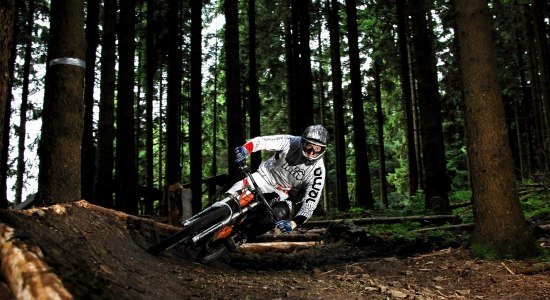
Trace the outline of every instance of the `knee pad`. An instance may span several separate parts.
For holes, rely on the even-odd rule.
[[[275,214],[279,220],[288,219],[290,218],[290,209],[288,205],[285,201],[278,201],[272,205],[272,208]]]

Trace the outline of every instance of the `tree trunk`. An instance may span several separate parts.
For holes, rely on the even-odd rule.
[[[380,196],[382,203],[384,207],[388,208],[388,193],[387,189],[386,168],[385,154],[384,137],[384,121],[382,109],[381,104],[382,106],[381,92],[380,65],[378,61],[374,62],[375,90],[376,112],[377,125],[378,151],[379,163],[380,167],[379,171],[380,189]]]
[[[297,116],[298,120],[297,134],[301,134],[306,127],[313,124],[313,89],[311,65],[310,34],[310,20],[309,9],[311,5],[309,0],[293,0],[293,6],[298,6],[298,41],[299,67],[297,81],[295,86],[299,86],[301,91],[301,98],[294,100],[298,101],[300,110],[298,111],[299,115]]]
[[[289,104],[288,102],[291,134],[299,134],[302,123],[298,116],[300,115],[301,106],[302,102],[300,101],[303,97],[303,91],[300,87],[299,82],[300,71],[299,42],[299,6],[296,0],[290,0],[291,15],[286,29],[288,33],[287,43],[285,43],[289,59],[287,62],[287,71],[289,78]]]
[[[38,151],[40,159],[38,182],[38,198],[46,205],[53,203],[73,201],[81,199],[81,156],[80,149],[82,141],[83,125],[83,96],[85,45],[84,32],[84,0],[72,0],[63,2],[53,1],[51,5],[50,32],[51,36],[48,48],[48,57],[42,123],[42,133]]]
[[[530,177],[530,167],[529,142],[531,139],[531,133],[529,129],[530,125],[527,121],[527,109],[529,101],[527,84],[526,73],[524,69],[519,69],[517,75],[519,79],[521,93],[521,97],[517,103],[515,112],[517,121],[516,125],[518,133],[517,133],[520,156],[521,178]],[[518,65],[522,66],[525,65],[524,54],[524,46],[521,37],[525,35],[518,28],[516,34],[517,48],[516,55],[517,57]]]
[[[14,204],[17,205],[22,202],[22,192],[24,184],[25,164],[25,155],[26,127],[28,104],[30,73],[32,58],[32,33],[34,25],[34,15],[35,1],[31,0],[29,3],[26,27],[26,36],[28,37],[25,43],[25,55],[23,71],[23,82],[21,102],[20,113],[19,136],[18,146],[17,169],[17,173],[15,191],[15,199]]]
[[[418,82],[418,90],[417,94],[420,114],[422,148],[425,191],[425,198],[426,208],[431,209],[437,213],[445,213],[450,211],[448,194],[450,187],[450,181],[447,175],[443,133],[441,107],[436,70],[433,67],[434,52],[430,36],[432,35],[428,27],[426,17],[427,8],[423,0],[412,0],[415,10],[412,16],[412,24],[416,78]]]
[[[240,85],[240,69],[239,46],[238,15],[238,0],[224,0],[224,10],[226,18],[225,38],[226,86],[227,124],[228,150],[228,158],[229,174],[231,178],[238,176],[238,169],[234,162],[233,149],[244,144],[244,131],[241,117],[242,113],[242,103]]]
[[[4,148],[8,146],[4,144],[4,137],[5,131],[9,132],[9,128],[6,128],[5,123],[5,119],[8,114],[6,109],[10,100],[11,89],[10,88],[10,72],[6,71],[10,69],[10,64],[13,48],[12,46],[14,33],[15,11],[15,5],[13,0],[1,0],[0,4],[0,70],[2,70],[0,73],[0,153],[5,153]],[[8,203],[7,199],[4,195],[0,200],[0,208],[8,208]],[[0,178],[4,183],[7,178]]]
[[[350,66],[351,92],[353,116],[353,142],[355,150],[355,202],[357,206],[364,207],[370,209],[374,209],[374,201],[372,193],[367,146],[367,139],[365,127],[361,78],[358,40],[357,17],[356,0],[345,0],[346,8]]]
[[[249,82],[249,103],[250,131],[250,137],[256,137],[261,135],[260,112],[260,102],[258,88],[257,63],[256,58],[256,15],[255,0],[248,0],[248,14],[249,36],[249,74],[248,78]],[[261,153],[257,152],[252,154],[251,159],[251,169],[256,170],[259,166],[261,162]]]
[[[525,37],[528,59],[528,70],[530,78],[529,83],[530,88],[529,92],[530,96],[527,105],[529,113],[529,119],[532,120],[532,136],[529,147],[531,148],[531,154],[533,162],[533,168],[531,171],[534,173],[540,171],[544,165],[545,158],[543,151],[543,121],[541,117],[542,107],[540,80],[539,77],[540,71],[540,67],[537,60],[535,38],[534,29],[532,21],[532,17],[528,6],[523,6],[523,22],[524,22],[526,38]]]
[[[82,172],[82,198],[91,201],[93,198],[95,178],[95,147],[93,133],[93,115],[95,79],[96,54],[99,36],[98,30],[100,3],[99,1],[87,1],[86,28],[85,36],[87,44],[86,53],[86,66],[84,94],[84,103],[85,107],[84,114],[84,131],[81,151],[82,159],[81,174]]]
[[[0,57],[2,57],[4,49],[3,43],[5,42],[2,37],[9,38],[8,34],[13,34],[11,38],[10,53],[8,64],[9,67],[7,87],[8,95],[4,117],[3,128],[3,133],[1,137],[3,140],[0,149],[0,208],[7,208],[9,203],[7,197],[7,188],[8,166],[9,150],[11,115],[11,111],[13,96],[11,92],[13,87],[15,72],[15,63],[17,55],[17,43],[14,41],[18,40],[19,32],[19,26],[18,22],[21,9],[21,3],[17,0],[14,4],[12,27],[11,33],[8,28],[5,28],[4,25],[9,18],[5,18],[11,13],[7,13],[10,9],[7,3],[6,6],[7,8],[4,12],[0,7],[0,32],[2,32],[2,36],[0,39]],[[0,79],[0,97],[1,99],[4,87],[2,87],[3,79]],[[3,66],[3,58],[0,58],[0,65]],[[0,98],[0,104],[2,101]]]
[[[214,65],[215,71],[214,70],[213,99],[213,115],[214,117],[212,123],[212,163],[210,172],[210,176],[213,177],[217,175],[217,160],[218,146],[217,142],[218,138],[218,107],[217,103],[218,91],[218,66],[219,58],[218,39],[216,36],[215,53],[215,61]],[[211,199],[215,196],[216,192],[216,186],[212,184],[209,187],[209,199]]]
[[[178,182],[171,185],[165,187],[163,196],[164,198],[163,202],[167,203],[167,208],[168,224],[175,226],[180,226],[182,221],[183,211],[183,203],[184,199],[183,195],[184,189],[181,183]]]
[[[191,1],[191,94],[191,101],[189,119],[190,117],[190,142],[189,146],[190,150],[190,159],[191,167],[190,171],[192,199],[191,201],[193,214],[200,212],[202,205],[202,132],[202,69],[202,38],[201,34],[202,26],[202,1]]]
[[[165,162],[165,149],[164,145],[166,140],[165,134],[163,130],[163,125],[165,122],[165,114],[163,108],[163,104],[164,96],[163,98],[164,88],[163,80],[164,76],[164,71],[163,66],[159,61],[159,81],[158,85],[159,93],[159,108],[158,112],[159,116],[158,121],[158,156],[158,189],[161,190],[165,187],[165,176],[163,167]],[[161,204],[161,211],[166,207]]]
[[[521,211],[513,169],[512,157],[506,134],[506,127],[500,89],[497,77],[496,62],[492,45],[490,18],[486,2],[474,0],[455,1],[456,18],[459,49],[459,59],[465,93],[465,123],[469,164],[471,169],[475,226],[472,238],[471,248],[479,254],[502,257],[514,257],[527,256],[536,254],[535,242]]]
[[[96,163],[97,167],[94,199],[94,203],[102,206],[109,207],[113,207],[114,180],[113,176],[114,162],[114,146],[113,142],[115,138],[114,119],[114,99],[116,75],[115,76],[116,52],[116,35],[115,31],[116,25],[116,16],[117,6],[115,0],[104,0],[104,6],[101,59],[101,72],[100,95],[97,143]]]
[[[144,210],[144,214],[148,215],[153,212],[153,200],[154,178],[154,161],[153,138],[154,125],[153,118],[154,84],[154,78],[157,68],[155,56],[157,54],[154,41],[155,27],[155,14],[156,8],[154,0],[147,0],[147,10],[146,47],[146,99],[146,192]]]
[[[405,116],[405,131],[407,146],[408,185],[408,195],[410,196],[415,195],[418,189],[418,165],[414,134],[412,98],[410,77],[409,60],[409,54],[407,36],[407,17],[405,14],[404,1],[396,1],[398,39],[400,59],[400,79],[402,90],[402,94],[403,108]]]
[[[286,32],[286,37],[285,45],[287,52],[287,69],[289,89],[289,108],[290,128],[291,134],[300,135],[306,127],[313,124],[313,93],[311,67],[310,32],[309,28],[310,24],[309,10],[310,4],[310,0],[291,0],[291,19],[285,28]]]
[[[168,44],[168,60],[170,61],[167,72],[168,80],[166,125],[167,129],[166,136],[166,163],[165,167],[166,177],[166,185],[169,186],[181,181],[181,154],[180,156],[181,132],[180,119],[181,114],[182,64],[181,51],[180,47],[181,43],[181,38],[179,29],[181,18],[179,14],[180,6],[181,1],[170,1],[168,14],[169,24],[168,33],[170,37]]]
[[[534,152],[536,140],[535,135],[536,122],[534,117],[533,96],[532,90],[533,84],[528,83],[530,82],[534,83],[533,79],[527,80],[532,69],[529,56],[524,60],[525,55],[524,52],[530,53],[530,50],[532,42],[532,30],[527,21],[526,11],[527,7],[524,4],[521,8],[521,22],[523,26],[518,31],[518,39],[521,37],[521,44],[518,40],[518,65],[529,67],[520,69],[520,75],[521,91],[522,95],[521,99],[520,116],[523,121],[520,130],[523,134],[524,153],[523,158],[523,175],[529,177],[533,175],[535,157]]]
[[[145,47],[146,51],[145,56],[145,137],[146,176],[145,174],[146,188],[144,214],[148,215],[153,212],[154,167],[153,158],[153,132],[154,128],[153,119],[153,103],[155,91],[155,75],[157,68],[155,57],[156,52],[155,49],[154,36],[155,28],[154,24],[155,20],[155,13],[156,9],[154,0],[147,0],[147,25],[145,33]]]
[[[292,18],[286,17],[284,21],[285,54],[286,72],[287,100],[287,108],[288,106],[287,117],[289,126],[288,126],[291,133],[296,133],[296,135],[299,130],[296,128],[298,127],[296,117],[297,113],[296,100],[298,91],[295,85],[295,79],[296,75],[295,72],[296,64],[294,54],[294,47],[293,36],[291,32],[293,31]]]
[[[411,89],[412,95],[411,102],[411,106],[413,122],[413,128],[414,142],[416,158],[418,173],[418,188],[423,190],[425,189],[424,170],[423,165],[422,150],[422,141],[420,135],[420,122],[418,104],[417,85],[413,75],[414,73],[414,65],[411,58],[410,64],[411,68],[410,67]],[[410,57],[412,57],[412,47],[409,45],[410,52],[409,50]]]
[[[331,61],[332,83],[333,87],[332,92],[334,104],[334,141],[336,156],[336,199],[339,210],[343,211],[348,209],[350,205],[348,190],[348,184],[346,166],[346,148],[345,137],[346,129],[344,119],[344,103],[342,87],[342,77],[340,47],[340,23],[338,11],[339,11],[339,4],[337,0],[331,0],[332,3],[330,9],[329,21]]]
[[[318,107],[319,117],[315,123],[320,124],[327,124],[327,100],[326,80],[327,76],[325,73],[325,67],[324,69],[325,62],[322,60],[318,60],[318,78],[313,80],[318,82],[318,91],[317,91],[319,99]],[[329,194],[333,185],[331,181],[326,182],[322,193],[321,204],[317,209],[321,209],[324,211],[329,211],[329,204],[328,200]],[[323,30],[319,30],[317,33],[318,57],[325,57],[322,38]],[[323,19],[320,15],[317,20],[316,27],[321,28],[323,23]],[[317,7],[322,8],[323,7],[322,0],[317,0],[316,3]],[[327,168],[329,160],[326,156],[324,158],[325,168]],[[327,3],[326,9],[331,9]]]
[[[544,154],[545,165],[541,167],[541,171],[550,172],[550,88],[550,52],[548,48],[548,30],[546,30],[545,18],[549,16],[544,14],[545,10],[545,5],[548,5],[547,1],[534,0],[532,7],[534,35],[535,35],[535,43],[538,56],[538,60],[542,101],[541,105],[542,109],[540,113],[542,117],[542,148]]]
[[[119,66],[117,108],[116,152],[115,175],[116,190],[115,207],[128,213],[133,214],[137,214],[138,210],[137,195],[137,171],[136,158],[134,106],[135,105],[134,86],[134,74],[135,44],[134,40],[135,32],[135,19],[136,5],[134,0],[120,1],[119,45]]]

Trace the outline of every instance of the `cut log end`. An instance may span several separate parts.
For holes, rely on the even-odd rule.
[[[253,243],[249,243],[242,245],[239,249],[242,251],[256,253],[279,252],[288,253],[299,250],[308,249],[320,243],[309,241],[311,242],[271,242]]]

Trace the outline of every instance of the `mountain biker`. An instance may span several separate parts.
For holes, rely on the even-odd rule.
[[[275,224],[271,222],[269,230],[275,226],[276,231],[287,234],[307,221],[312,215],[319,202],[324,185],[326,175],[323,157],[327,147],[328,131],[321,125],[313,125],[306,128],[301,136],[285,135],[276,135],[255,137],[239,147],[235,148],[235,161],[238,165],[243,162],[249,154],[262,150],[276,152],[269,159],[261,163],[257,171],[251,175],[263,193],[275,193],[279,196],[275,198],[272,208],[279,220]],[[247,182],[246,178],[233,185],[226,193],[233,194],[242,189]]]

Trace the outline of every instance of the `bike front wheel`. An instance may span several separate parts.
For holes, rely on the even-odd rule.
[[[158,243],[150,247],[147,251],[152,254],[155,255],[178,244],[188,242],[193,236],[210,227],[216,223],[225,220],[231,212],[228,208],[223,206],[221,207],[213,207],[208,211],[206,211],[203,215],[181,230]]]

